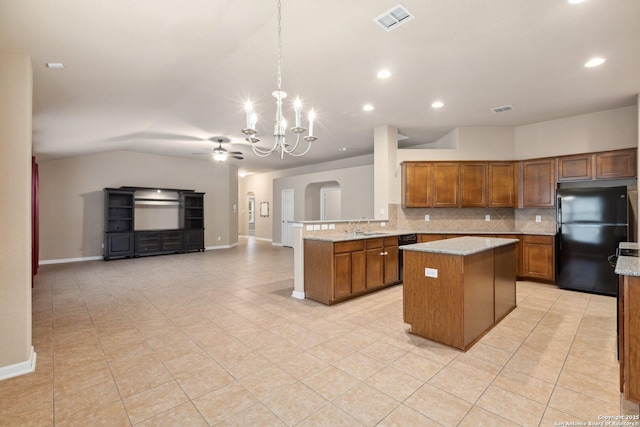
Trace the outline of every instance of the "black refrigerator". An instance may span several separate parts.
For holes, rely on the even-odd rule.
[[[617,295],[617,279],[607,259],[609,255],[615,254],[619,243],[628,240],[628,210],[627,186],[620,187],[594,188],[562,188],[557,190],[557,279],[557,283],[560,288],[613,296]]]

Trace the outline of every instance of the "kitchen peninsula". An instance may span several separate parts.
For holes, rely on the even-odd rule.
[[[516,289],[515,250],[518,239],[473,237],[460,237],[452,239],[403,246],[404,256],[404,321],[411,325],[411,333],[466,351],[482,336],[516,307]]]

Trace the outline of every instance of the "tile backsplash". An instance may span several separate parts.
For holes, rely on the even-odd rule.
[[[516,232],[539,233],[554,233],[556,228],[556,212],[554,208],[519,209],[491,208],[414,208],[404,209],[399,205],[389,205],[390,225],[401,230],[412,230],[429,232]],[[536,222],[536,216],[540,216],[540,222]],[[429,221],[425,220],[425,215],[429,215]]]

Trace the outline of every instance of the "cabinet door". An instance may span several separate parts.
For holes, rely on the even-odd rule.
[[[366,253],[363,249],[362,251],[352,252],[351,255],[351,292],[354,293],[362,291],[366,289]]]
[[[105,233],[106,240],[105,243],[104,259],[108,259],[112,257],[134,256],[134,232],[128,233]]]
[[[399,281],[399,265],[398,261],[399,251],[397,244],[396,246],[385,246],[384,251],[385,255],[383,256],[384,264],[384,284],[391,284],[395,283]]]
[[[635,177],[637,173],[636,166],[636,152],[635,148],[630,150],[621,150],[609,152],[596,153],[596,179],[605,179],[622,178]]]
[[[369,289],[381,286],[383,283],[383,261],[382,248],[374,248],[366,250],[366,288]]]
[[[481,163],[460,163],[460,180],[461,202],[461,207],[487,207],[487,164],[483,162]]]
[[[333,299],[335,299],[350,295],[351,293],[352,268],[351,253],[334,254],[334,292]]]
[[[554,254],[553,237],[545,236],[525,236],[523,247],[523,277],[551,281],[555,281],[554,266]]]
[[[488,165],[488,201],[487,206],[494,208],[501,208],[503,207],[512,208],[516,207],[517,201],[517,174],[516,163],[512,162],[490,162]]]
[[[432,207],[431,188],[432,183],[431,176],[432,164],[424,162],[411,162],[402,164],[402,184],[403,188],[402,195],[402,205],[407,208],[416,207]]]
[[[497,235],[497,237],[502,238],[518,239],[519,241],[516,246],[515,251],[515,267],[516,277],[523,277],[522,270],[523,270],[522,265],[522,256],[523,248],[522,250],[523,244],[522,237],[518,235]]]
[[[538,160],[523,161],[521,164],[522,168],[522,207],[553,207],[555,204],[555,159],[542,159]]]
[[[589,180],[593,179],[593,172],[592,168],[593,158],[592,154],[582,154],[580,155],[559,157],[557,166],[558,178],[558,182],[585,180]]]
[[[458,207],[460,202],[459,187],[459,163],[433,163],[433,207]]]

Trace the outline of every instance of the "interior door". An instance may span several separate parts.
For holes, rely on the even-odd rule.
[[[282,245],[288,247],[293,247],[293,234],[294,212],[294,189],[286,189],[281,191],[281,210],[282,220],[281,235]]]

